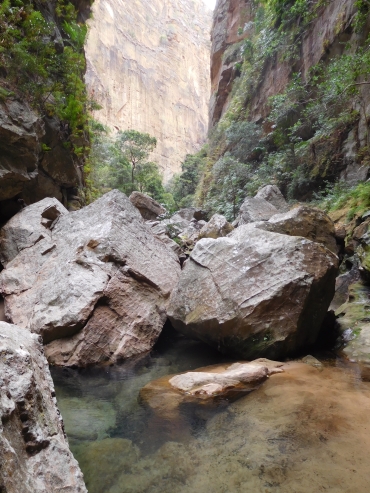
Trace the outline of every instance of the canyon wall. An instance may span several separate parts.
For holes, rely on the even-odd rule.
[[[210,92],[209,71],[211,13],[200,0],[134,0],[129,2],[121,0],[95,0],[93,7],[93,18],[89,22],[90,26],[86,48],[87,67],[86,82],[90,94],[103,108],[95,112],[94,117],[114,130],[134,129],[157,137],[157,147],[152,157],[160,166],[166,181],[176,172],[180,171],[180,165],[186,154],[196,152],[205,141],[208,124],[208,104]]]
[[[209,110],[209,158],[198,192],[198,205],[216,211],[226,211],[229,198],[219,199],[230,176],[230,165],[225,162],[230,157],[249,166],[240,167],[237,184],[229,193],[241,204],[246,195],[253,195],[263,184],[276,184],[290,199],[311,200],[318,191],[323,192],[339,180],[351,187],[370,178],[370,85],[368,74],[370,67],[370,53],[367,40],[370,32],[370,5],[366,2],[351,0],[315,0],[311,2],[238,0],[218,0],[214,11],[211,35],[211,94]]]
[[[295,61],[283,61],[277,57],[269,60],[265,65],[259,86],[254,92],[250,106],[251,111],[250,116],[253,121],[260,122],[269,115],[269,109],[268,98],[282,92],[290,81],[293,72],[302,72],[305,78],[309,73],[310,68],[321,61],[329,60],[334,56],[342,53],[347,42],[357,45],[364,41],[368,30],[365,25],[362,34],[352,32],[351,23],[356,10],[354,0],[333,0],[329,2],[323,2],[319,14],[312,21],[309,27],[305,32],[302,39],[299,56]],[[231,48],[253,34],[256,12],[253,0],[218,0],[214,11],[212,31],[211,66],[211,78],[212,90],[210,110],[210,120],[212,125],[216,124],[228,108],[230,101],[230,95],[235,78],[240,75],[235,68],[235,63],[239,57],[234,52],[232,56],[227,56]]]

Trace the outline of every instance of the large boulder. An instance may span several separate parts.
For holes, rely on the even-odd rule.
[[[179,283],[171,297],[168,315],[174,327],[184,334],[201,340],[231,355],[251,359],[261,356],[274,359],[279,359],[315,342],[321,325],[334,294],[336,276],[338,268],[338,258],[322,245],[300,237],[293,237],[241,226],[225,238],[199,240],[182,272]]]
[[[192,221],[190,220],[194,219],[197,221],[203,220],[207,220],[207,212],[201,209],[193,207],[187,207],[189,208],[184,208],[179,210],[176,214],[184,219],[188,220],[186,221]]]
[[[82,474],[77,463],[69,449],[67,440],[64,433],[62,420],[56,404],[55,391],[45,356],[38,336],[16,326],[0,321],[0,390],[1,394],[0,401],[0,490],[9,493],[87,493]]]
[[[135,191],[131,193],[129,198],[131,202],[139,211],[142,217],[147,220],[155,220],[159,216],[166,212],[165,208],[163,207],[151,197],[145,194]]]
[[[250,198],[252,197],[247,197],[240,208],[239,214],[235,222],[238,226],[258,221],[266,221],[279,212],[277,208],[263,198],[258,197]]]
[[[9,260],[0,275],[0,287],[5,300],[6,315],[9,320],[42,336],[46,346],[46,353],[52,363],[60,365],[83,365],[125,358],[150,349],[158,337],[166,318],[166,309],[171,291],[177,283],[180,267],[176,254],[153,235],[144,222],[138,211],[124,194],[114,190],[83,209],[69,213],[62,213],[50,224],[44,224],[43,210],[49,199],[28,207],[8,222],[2,233],[2,258]],[[24,215],[32,219],[29,229],[38,232],[30,243],[25,241],[23,236],[15,232]],[[39,212],[33,215],[36,208]]]
[[[210,221],[203,226],[199,233],[199,239],[204,238],[214,238],[214,239],[225,236],[230,233],[234,228],[227,220],[223,215],[215,214],[211,217]]]
[[[257,198],[261,198],[265,200],[274,206],[278,211],[282,212],[286,212],[289,210],[289,206],[279,188],[275,185],[267,185],[259,190],[255,197]]]
[[[299,206],[287,212],[274,215],[267,221],[260,221],[252,224],[251,226],[259,229],[263,229],[267,231],[284,234],[292,236],[301,236],[316,242],[324,244],[328,249],[335,253],[338,251],[337,245],[335,228],[334,224],[326,213],[322,210],[306,206]]]

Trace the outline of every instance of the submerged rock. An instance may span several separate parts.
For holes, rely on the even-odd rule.
[[[0,404],[0,490],[9,493],[87,493],[77,461],[72,457],[63,429],[63,423],[57,408],[54,387],[38,336],[16,326],[0,322],[0,389],[1,393]]]
[[[129,198],[131,202],[139,211],[142,217],[147,220],[155,220],[157,217],[166,212],[165,208],[163,207],[151,197],[145,194],[136,191],[132,192]]]
[[[253,359],[260,356],[279,359],[315,342],[321,325],[334,294],[335,280],[338,268],[338,258],[322,245],[303,238],[277,234],[241,226],[225,238],[199,240],[181,274],[179,284],[172,294],[168,314],[173,326],[181,333],[201,340],[217,348],[223,352],[247,359]]]
[[[37,231],[34,242],[25,242],[19,225],[30,212],[30,208],[25,209],[8,222],[2,233],[2,257],[10,260],[0,275],[1,291],[5,297],[6,314],[8,319],[31,331],[42,335],[49,360],[54,364],[83,366],[104,361],[115,361],[150,349],[158,337],[166,318],[166,309],[171,291],[177,283],[180,270],[177,256],[151,233],[137,210],[125,195],[118,191],[112,191],[81,210],[63,214],[50,227],[44,224],[43,209],[50,202],[41,202],[30,207],[37,210],[33,217],[30,230]]]
[[[250,362],[239,362],[231,364],[216,365],[177,375],[167,376],[151,382],[144,386],[140,392],[140,401],[163,417],[173,418],[178,413],[180,404],[190,403],[213,404],[225,399],[234,400],[257,388],[272,374],[282,372],[283,363],[276,362],[264,359],[260,359]]]

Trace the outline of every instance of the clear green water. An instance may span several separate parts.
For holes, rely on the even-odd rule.
[[[319,492],[344,493],[367,493],[370,467],[370,385],[359,378],[357,368],[345,365],[339,360],[320,369],[307,365],[300,365],[286,373],[272,376],[260,389],[233,403],[210,411],[194,408],[177,414],[170,420],[147,411],[138,401],[139,390],[148,382],[162,376],[221,362],[221,356],[202,344],[182,339],[164,340],[150,355],[129,361],[119,366],[96,369],[74,370],[51,369],[59,404],[72,450],[84,473],[89,493],[315,493]]]

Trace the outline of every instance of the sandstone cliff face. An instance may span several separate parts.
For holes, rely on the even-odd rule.
[[[0,104],[0,220],[7,220],[22,208],[17,200],[22,199],[28,204],[33,203],[46,197],[54,197],[66,205],[71,197],[77,194],[77,188],[82,186],[82,179],[81,162],[70,150],[63,145],[65,137],[60,122],[55,118],[42,117],[29,106],[26,102],[16,98],[10,98]]]
[[[261,83],[252,101],[252,119],[257,122],[263,120],[269,113],[268,98],[283,91],[290,80],[292,73],[298,69],[306,76],[310,68],[321,60],[326,60],[337,54],[342,53],[344,49],[344,43],[349,41],[356,44],[362,36],[349,33],[349,26],[355,11],[354,0],[333,0],[320,10],[320,14],[313,21],[310,27],[304,34],[299,60],[295,64],[290,61],[283,63],[274,59],[265,68]],[[237,75],[236,71],[231,69],[236,63],[226,63],[225,54],[228,48],[248,37],[253,29],[252,23],[255,19],[255,12],[252,0],[218,0],[214,13],[211,38],[212,42],[211,55],[211,69],[212,101],[210,109],[210,117],[212,124],[216,124],[227,108],[229,101],[227,97],[231,90],[233,81]]]
[[[248,119],[262,125],[270,113],[269,97],[283,93],[295,73],[301,73],[304,81],[308,79],[310,69],[321,61],[325,66],[334,56],[343,54],[348,42],[353,51],[359,46],[363,45],[369,30],[368,23],[364,25],[360,33],[353,30],[353,23],[356,7],[354,0],[335,0],[321,4],[315,17],[303,33],[297,59],[286,61],[280,56],[275,56],[265,60],[258,84],[249,95],[248,108]],[[211,127],[216,125],[230,106],[231,100],[230,94],[235,80],[240,74],[237,68],[238,63],[241,59],[241,53],[238,49],[238,43],[253,35],[257,10],[251,0],[218,0],[214,13],[212,32],[211,65],[211,79],[212,89],[209,118]],[[323,171],[328,176],[333,174],[353,184],[368,177],[368,165],[363,165],[357,158],[358,150],[367,145],[367,120],[364,114],[368,114],[370,107],[370,92],[367,84],[360,88],[362,101],[365,101],[365,110],[354,103],[354,107],[359,113],[359,119],[339,137],[336,142],[317,146],[317,161],[326,160],[330,154],[332,158],[332,169]],[[267,134],[272,128],[265,124],[264,129]]]
[[[115,130],[135,129],[155,136],[159,142],[152,157],[161,167],[166,181],[175,172],[180,171],[180,164],[186,154],[196,152],[205,140],[208,123],[207,118],[210,88],[209,81],[209,65],[211,13],[206,8],[201,0],[137,0],[130,2],[119,0],[95,0],[93,7],[93,13],[86,48],[87,65],[86,80],[88,90],[103,108],[95,113],[94,117]]]

